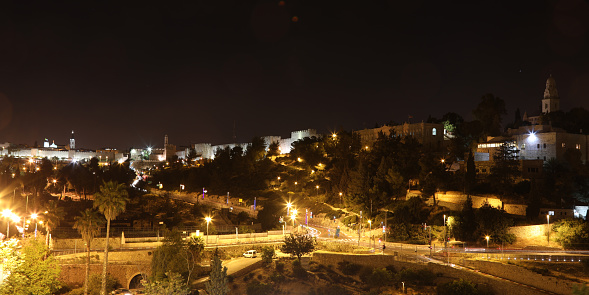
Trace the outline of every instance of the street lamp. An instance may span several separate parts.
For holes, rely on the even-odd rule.
[[[550,226],[549,222],[550,216],[548,213],[546,216],[547,217],[548,235],[548,246],[550,242]]]
[[[208,246],[209,229],[209,224],[211,221],[212,220],[211,217],[206,217],[205,219],[207,223],[207,238],[206,242]]]
[[[344,194],[341,192],[339,192],[340,202],[340,204],[343,204],[342,195]]]
[[[488,235],[484,238],[486,239],[487,247],[488,249],[489,245],[489,241],[490,237]]]
[[[298,210],[294,209],[293,208],[291,217],[293,224],[293,229],[295,225],[295,222],[297,211]]]
[[[292,204],[291,202],[287,202],[286,206],[287,208],[287,216],[290,215],[290,209],[292,205]]]
[[[12,215],[13,214],[11,210],[9,209],[4,209],[2,212],[2,217],[7,218],[7,232],[6,237],[8,240],[9,236],[9,219]]]
[[[34,213],[32,214],[31,215],[31,219],[34,219],[35,221],[35,237],[37,237],[37,225],[38,221],[37,223],[38,214]]]
[[[316,185],[316,196],[318,196],[318,191],[319,185]]]

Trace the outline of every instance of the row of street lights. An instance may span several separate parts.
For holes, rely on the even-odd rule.
[[[1,213],[2,217],[5,218],[7,223],[6,238],[10,238],[10,221],[12,221],[16,223],[20,222],[21,218],[21,217],[17,215],[9,209],[4,209]],[[42,224],[43,226],[43,222],[42,220],[38,220],[39,215],[36,213],[34,213],[30,215],[31,219],[28,220],[24,217],[23,224],[23,237],[24,235],[24,227],[26,224],[30,224],[32,218],[34,220],[35,220],[35,238],[37,235],[37,227],[38,223]]]

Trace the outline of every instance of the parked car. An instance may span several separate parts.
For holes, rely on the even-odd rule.
[[[255,250],[248,250],[247,252],[243,253],[243,256],[246,258],[253,258],[257,257],[257,251]]]

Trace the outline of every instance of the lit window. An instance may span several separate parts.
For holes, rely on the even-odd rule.
[[[524,142],[521,146],[521,149],[525,149],[525,144]]]
[[[580,144],[576,144],[575,148],[579,150],[580,148]]]
[[[432,135],[435,136],[437,135],[437,129],[436,128],[432,128]]]
[[[554,211],[548,211],[548,215],[554,216]]]
[[[564,147],[565,149],[566,145],[563,141],[562,146],[563,149]]]

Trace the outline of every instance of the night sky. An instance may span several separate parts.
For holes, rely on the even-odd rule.
[[[195,0],[191,1],[17,1],[0,3],[0,142],[30,144],[48,138],[65,145],[71,131],[75,129],[77,148],[162,146],[165,133],[175,145],[206,142],[217,144],[233,142],[234,130],[238,142],[249,142],[253,136],[276,135],[289,138],[291,131],[313,128],[323,132],[369,128],[392,121],[402,123],[411,115],[415,123],[453,111],[471,121],[471,113],[484,93],[492,93],[506,101],[508,113],[503,123],[512,121],[516,107],[529,113],[539,109],[547,76],[552,74],[556,81],[564,111],[579,106],[589,109],[589,5],[583,1],[388,1],[299,1]]]

